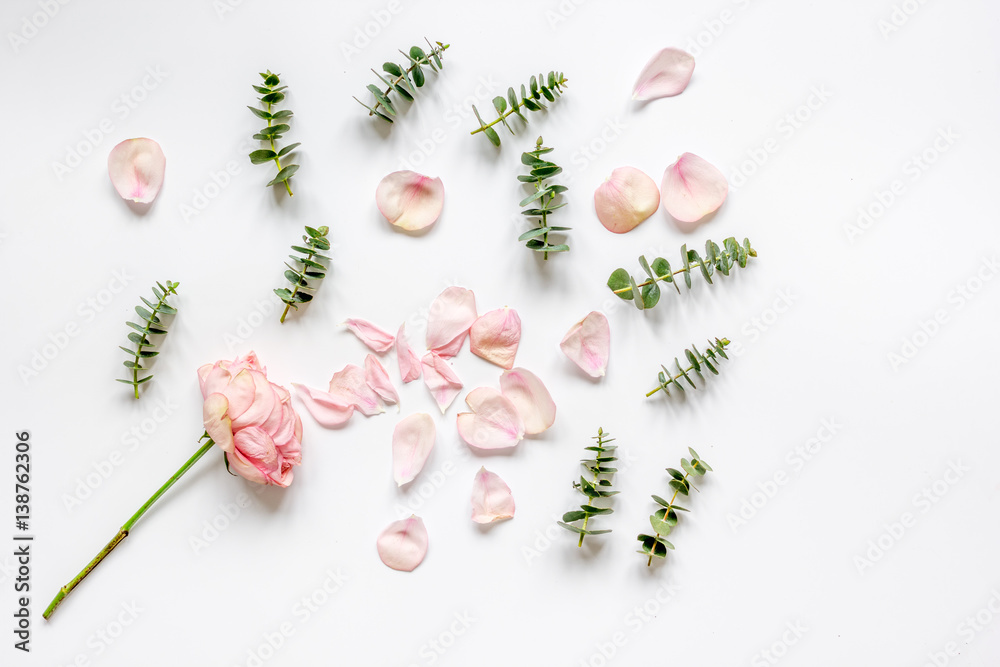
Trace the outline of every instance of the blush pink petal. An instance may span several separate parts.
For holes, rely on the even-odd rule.
[[[444,196],[443,184],[440,178],[432,178],[408,170],[394,172],[383,178],[376,189],[376,203],[379,210],[389,223],[404,230],[414,231],[423,229],[433,224],[438,218],[443,208]]]
[[[684,153],[665,171],[661,187],[661,199],[667,212],[676,220],[681,231],[690,232],[694,230],[701,219],[719,208],[726,199],[728,192],[728,182],[720,170],[702,158],[692,153]]]
[[[475,297],[472,291],[461,287],[453,286],[446,289],[432,302],[429,312],[426,339],[426,347],[445,359],[457,355],[469,330],[477,318]]]
[[[605,376],[610,350],[610,327],[606,316],[601,312],[593,311],[569,330],[561,342],[560,347],[565,355],[590,376],[595,378]]]
[[[513,403],[524,422],[526,434],[531,435],[538,434],[546,430],[554,423],[556,412],[556,406],[548,391],[540,379],[530,371],[522,368],[515,368],[503,372],[500,378],[500,385],[502,394]]]
[[[523,438],[525,434],[524,422],[514,403],[496,390],[488,387],[480,387],[470,392],[465,401],[474,412],[460,413],[457,417],[457,427],[459,434],[466,443],[478,449],[502,449],[516,446]]]
[[[481,524],[491,523],[500,520],[513,518],[515,511],[515,503],[509,486],[496,474],[481,467],[475,477],[471,496],[472,512],[472,520]]]
[[[251,481],[258,483],[282,486],[288,486],[291,480],[289,475],[287,481],[282,473],[280,456],[270,436],[262,429],[255,427],[248,427],[238,431],[234,435],[234,450],[232,455],[228,457],[230,468],[240,475]]]
[[[399,404],[399,396],[389,377],[388,373],[379,360],[374,355],[368,354],[365,360],[365,380],[369,387],[383,400],[388,403]]]
[[[410,572],[416,568],[422,562],[426,555],[428,547],[428,536],[426,528],[421,518],[411,514],[409,518],[391,523],[379,536],[377,542],[377,548],[380,558],[384,564],[394,570]]]
[[[674,96],[683,92],[689,83],[695,67],[695,60],[693,56],[685,51],[674,47],[667,47],[655,54],[642,70],[634,86],[633,93],[633,99],[645,101],[663,97]]]
[[[108,157],[108,172],[113,185],[122,198],[140,203],[151,203],[163,185],[165,170],[165,157],[159,143],[147,138],[135,138],[122,141],[112,149]]]
[[[365,320],[359,319],[348,319],[344,324],[369,348],[378,353],[384,353],[393,348],[395,340],[393,336],[379,327]]]
[[[594,196],[595,208],[598,218],[604,227],[614,233],[622,234],[630,231],[652,215],[658,209],[660,201],[660,193],[655,182],[643,172],[633,167],[621,167],[614,170],[608,179],[597,188]]]
[[[384,409],[379,400],[378,394],[367,384],[365,371],[357,365],[348,364],[342,370],[335,373],[330,381],[329,394],[340,398],[346,403],[354,405],[364,416],[371,416],[383,413]]]
[[[353,414],[355,406],[340,397],[302,385],[293,383],[298,396],[314,419],[323,426],[329,428],[336,428],[345,424]]]
[[[460,391],[463,385],[448,362],[433,351],[426,353],[421,361],[425,385],[427,386],[443,414],[451,404]]]
[[[436,432],[435,424],[431,416],[426,413],[415,413],[401,420],[394,429],[392,442],[393,474],[397,485],[401,486],[413,480],[421,471],[435,444]]]
[[[402,380],[404,384],[411,382],[417,379],[421,376],[421,365],[419,357],[414,353],[405,334],[405,323],[399,327],[395,343],[396,347],[397,359]]]
[[[478,356],[505,369],[509,369],[513,367],[521,335],[521,320],[515,310],[505,307],[487,313],[477,319],[473,324],[470,330],[470,346],[473,353]]]
[[[209,436],[224,452],[229,453],[233,452],[233,440],[232,423],[227,414],[229,404],[225,396],[219,393],[214,393],[207,396],[203,404],[203,417],[205,429]]]

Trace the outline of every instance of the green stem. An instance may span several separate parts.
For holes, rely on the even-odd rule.
[[[505,112],[499,115],[497,119],[487,124],[481,126],[477,129],[470,132],[471,135],[482,132],[486,129],[494,126],[512,115],[519,109],[525,106],[522,99],[514,106]],[[564,78],[557,82],[557,86],[563,86],[568,80]]]
[[[272,103],[268,102],[267,105],[267,109],[269,116],[267,120],[267,125],[269,129],[272,125],[272,120],[271,116]],[[273,134],[270,139],[270,146],[273,153],[278,153]],[[291,190],[287,179],[283,182],[290,197],[294,195]],[[279,173],[282,169],[279,157],[276,155],[274,159]]]
[[[440,58],[443,51],[449,48],[450,44],[446,44],[439,47],[432,47],[430,54],[425,54],[424,58],[416,61],[408,68],[404,70],[405,74],[401,74],[394,79],[386,90],[384,94],[387,98],[397,85],[398,85],[411,73],[415,68],[422,64],[430,65],[434,70],[438,69],[430,61],[431,56],[436,55]],[[376,100],[375,106],[369,111],[369,116],[373,115],[379,106],[383,106],[380,101]],[[381,76],[378,73],[372,70],[377,76]]]
[[[670,500],[668,504],[672,506],[679,492],[676,488],[674,493]],[[647,563],[647,567],[651,566],[653,556],[650,553]],[[690,473],[685,473],[685,474],[681,481],[686,480]],[[660,537],[660,533],[656,533],[656,538]],[[668,512],[670,511],[668,507]]]
[[[649,279],[644,282],[637,285],[639,289],[659,281],[673,281],[673,277],[679,274],[690,271],[693,268],[698,268],[705,265],[704,258],[700,261],[692,263],[675,271],[670,274],[659,276],[655,279]],[[614,295],[626,293],[633,291],[631,285],[613,291]]]
[[[82,570],[66,585],[61,588],[43,613],[43,618],[47,620],[70,592],[86,578],[128,535],[130,531],[135,524],[163,494],[203,456],[216,444],[205,433],[201,440],[208,438],[206,443],[145,502],[122,526],[120,530]]]
[[[144,344],[140,342],[137,346],[133,368],[133,383],[135,399],[139,399],[138,366]],[[171,291],[167,289],[157,303],[151,314],[155,318],[158,314],[160,309],[164,303],[167,296]],[[153,321],[147,321],[146,325],[141,337],[142,340],[146,340],[149,333],[149,329]],[[168,285],[171,283],[168,280]]]
[[[600,472],[594,474],[593,485],[596,489],[599,485]],[[586,530],[591,514],[585,514],[584,521],[582,527],[583,530]],[[582,547],[583,542],[585,535],[581,532],[578,543],[578,547]],[[595,452],[595,455],[599,457],[602,452]],[[599,440],[599,446],[602,444]],[[599,467],[599,464],[596,466]]]
[[[684,370],[684,372],[676,374],[671,376],[671,382],[678,383],[679,378],[685,377],[688,372],[695,370],[694,364],[690,366]],[[646,394],[646,397],[649,397],[663,389],[663,385],[661,385]],[[662,384],[670,384],[666,382]]]
[[[291,295],[290,299],[294,299],[301,286],[304,279],[303,275],[300,273]],[[291,307],[291,303],[286,303],[286,307],[283,312],[278,323],[283,323]],[[316,253],[314,249],[306,258],[307,261],[312,261]],[[308,265],[308,264],[303,263],[303,272]]]
[[[542,203],[541,227],[547,227],[547,215],[548,211],[547,208],[553,197],[553,195],[549,195],[547,200]],[[544,246],[548,248],[548,232],[545,232],[542,238]],[[542,189],[543,179],[539,179],[536,183],[536,192]],[[547,260],[548,256],[548,252],[547,250],[543,252],[543,260]]]

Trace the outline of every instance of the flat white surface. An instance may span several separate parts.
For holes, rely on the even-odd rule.
[[[1000,548],[995,376],[1000,235],[991,198],[997,182],[999,9],[985,0],[953,2],[578,2],[240,3],[220,16],[218,2],[70,2],[14,50],[8,33],[21,33],[43,2],[8,0],[0,11],[6,116],[0,227],[4,517],[12,516],[13,432],[29,428],[33,446],[33,652],[12,649],[13,558],[2,557],[3,665],[133,664],[266,665],[770,665],[925,665],[993,666],[1000,657]],[[419,351],[427,305],[449,283],[474,289],[481,312],[510,304],[525,323],[518,361],[547,382],[559,408],[556,426],[507,455],[477,457],[458,440],[453,423],[462,398],[439,420],[439,440],[422,476],[402,492],[392,482],[389,444],[398,413],[355,418],[341,431],[324,430],[305,413],[304,462],[289,490],[259,489],[227,474],[218,455],[209,455],[146,516],[125,543],[44,623],[39,616],[49,600],[194,449],[202,427],[196,367],[253,348],[276,381],[322,387],[345,363],[362,363],[366,349],[338,323],[359,316],[394,330],[404,320]],[[714,220],[686,237],[661,212],[626,236],[607,234],[592,212],[593,189],[618,165],[638,166],[655,178],[684,150],[721,167],[735,187]],[[711,288],[702,281],[644,315],[611,298],[604,281],[619,265],[637,274],[639,253],[676,260],[680,244],[750,236],[760,259]],[[566,170],[570,253],[542,263],[518,243],[519,156],[541,132]],[[597,522],[615,531],[580,550],[554,519],[581,501],[570,487],[583,448],[599,425],[618,437],[624,462],[612,515]],[[256,72],[281,72],[295,116],[287,141],[302,141],[294,199],[263,187],[274,170],[248,164]],[[391,130],[366,117],[357,103],[375,67],[425,37],[450,42],[444,74],[433,76]],[[140,402],[118,383],[128,315],[156,279],[181,282],[177,316]],[[490,97],[554,67],[571,79],[566,95],[498,151],[471,131],[470,102],[490,112]],[[634,551],[657,494],[690,444],[714,466],[672,538],[678,550],[650,570]],[[445,212],[431,233],[413,238],[390,230],[373,205],[378,179],[407,164],[446,183]],[[305,224],[331,226],[334,269],[308,310],[277,324],[283,258]],[[148,212],[139,215],[115,194],[106,175],[106,154],[119,140],[154,137],[167,155],[166,185]],[[727,335],[741,351],[699,390],[684,397],[644,399],[658,369],[690,344]],[[570,324],[597,308],[608,312],[614,337],[610,370],[602,382],[589,382],[557,350]],[[695,50],[697,69],[685,93],[641,106],[629,101],[634,78],[654,51],[670,44]],[[412,575],[390,571],[375,555],[375,538],[386,524],[413,510],[431,532],[429,556]],[[515,491],[517,518],[483,530],[468,520],[470,483],[481,464],[501,475]],[[496,383],[500,371],[465,351],[454,362],[467,388]],[[436,410],[421,382],[402,387],[403,413]],[[898,179],[894,202],[851,239],[860,206],[875,210]],[[53,166],[75,150],[89,153],[61,179]],[[807,463],[794,452],[819,435],[828,439]],[[21,379],[36,352],[50,355],[37,375]],[[742,527],[731,523],[746,501],[760,506]],[[242,494],[252,501],[230,520],[223,511]],[[45,348],[72,324],[63,349]],[[920,347],[902,365],[904,338]]]

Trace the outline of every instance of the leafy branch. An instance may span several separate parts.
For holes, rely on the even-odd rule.
[[[317,229],[305,225],[306,234],[302,236],[304,246],[292,245],[291,249],[304,256],[289,255],[290,259],[301,266],[296,267],[285,262],[287,269],[284,273],[285,278],[291,283],[292,289],[282,288],[273,291],[286,305],[279,321],[283,324],[290,308],[298,309],[298,304],[309,302],[314,298],[311,292],[317,289],[319,281],[326,276],[327,267],[318,260],[331,260],[318,251],[330,250],[330,243],[326,237],[329,232],[328,227],[322,226]]]
[[[687,368],[683,368],[679,360],[675,357],[674,362],[678,372],[674,375],[665,366],[661,365],[662,370],[658,375],[659,386],[645,394],[649,397],[661,390],[669,395],[669,386],[673,385],[681,391],[686,390],[679,380],[683,378],[693,389],[697,387],[688,373],[695,373],[703,380],[702,368],[707,369],[714,375],[719,375],[718,371],[713,363],[718,364],[718,357],[728,359],[725,349],[731,342],[725,338],[721,339],[716,338],[714,342],[709,341],[709,347],[703,355],[694,344],[689,349],[685,349],[685,356],[689,364]]]
[[[478,129],[474,130],[469,134],[484,133],[494,145],[499,147],[501,142],[498,134],[492,127],[501,122],[513,136],[514,132],[507,119],[514,114],[527,124],[527,117],[521,112],[525,109],[536,112],[547,108],[541,98],[553,103],[563,93],[562,89],[568,81],[561,72],[550,71],[547,76],[541,75],[531,77],[527,88],[523,83],[520,87],[520,100],[513,87],[508,88],[506,100],[503,96],[496,96],[492,101],[498,115],[497,119],[487,124],[482,119],[475,105],[471,106],[480,125]]]
[[[593,504],[595,500],[616,495],[619,491],[612,491],[612,478],[617,469],[606,465],[617,460],[615,453],[617,446],[607,446],[614,438],[607,438],[603,428],[598,428],[598,435],[592,438],[598,442],[595,446],[587,446],[584,450],[593,452],[592,458],[581,460],[581,464],[593,477],[589,480],[581,475],[579,482],[574,482],[573,487],[587,497],[587,503],[580,506],[580,510],[569,511],[563,515],[563,520],[556,523],[568,530],[579,534],[578,547],[582,547],[585,536],[611,533],[611,529],[599,530],[588,529],[588,524],[591,517],[613,513],[613,509],[597,507]],[[579,520],[583,521],[581,526],[570,525]]]
[[[548,215],[557,209],[562,208],[566,203],[552,205],[553,200],[559,195],[569,189],[565,186],[545,184],[547,179],[562,172],[562,168],[552,162],[545,160],[541,156],[555,150],[542,145],[543,140],[540,135],[536,142],[535,150],[522,153],[521,162],[530,167],[530,173],[526,175],[518,175],[518,180],[525,183],[532,183],[536,191],[521,201],[519,206],[535,205],[522,211],[522,215],[537,218],[538,226],[520,235],[518,241],[525,241],[528,248],[543,253],[543,259],[547,260],[549,252],[563,252],[571,249],[565,244],[551,245],[548,240],[550,231],[568,231],[570,227],[549,226],[547,219]]]
[[[688,496],[692,487],[689,478],[695,476],[700,477],[712,470],[711,466],[702,460],[693,448],[688,447],[692,459],[681,458],[681,466],[685,473],[670,467],[665,470],[672,476],[668,484],[674,491],[669,501],[655,495],[650,496],[661,507],[648,518],[654,534],[640,534],[636,537],[641,543],[641,548],[638,553],[648,556],[647,566],[651,565],[653,557],[665,558],[668,550],[673,550],[674,546],[663,537],[670,534],[678,522],[677,511],[690,511],[675,504],[678,494]]]
[[[285,122],[274,123],[291,117],[294,113],[289,110],[271,111],[274,105],[284,100],[285,96],[283,92],[288,86],[279,86],[280,82],[279,75],[268,72],[259,74],[263,79],[263,86],[253,85],[253,89],[262,96],[258,99],[267,109],[247,106],[256,116],[267,121],[267,126],[251,138],[269,142],[270,149],[255,150],[248,155],[253,165],[274,161],[279,172],[265,187],[283,183],[289,195],[293,195],[288,180],[299,169],[299,165],[292,164],[282,167],[280,159],[286,156],[301,144],[295,143],[286,146],[279,151],[275,143],[291,127]]]
[[[370,111],[369,116],[376,116],[390,123],[394,122],[391,117],[396,115],[396,108],[389,98],[393,90],[406,100],[413,102],[416,88],[423,87],[426,78],[421,66],[428,66],[436,72],[443,68],[441,58],[450,45],[435,41],[435,46],[425,39],[431,51],[427,54],[418,46],[411,47],[409,53],[399,51],[410,62],[407,67],[390,62],[383,63],[383,70],[391,79],[387,78],[373,69],[372,71],[386,87],[384,91],[374,84],[367,85],[375,100],[374,106],[369,106],[354,96],[356,101]],[[380,106],[385,113],[378,110]]]
[[[159,315],[175,315],[178,311],[166,302],[167,295],[176,295],[176,289],[180,284],[167,280],[165,286],[158,281],[151,291],[158,300],[155,304],[143,297],[139,297],[150,310],[136,305],[135,310],[144,323],[144,326],[130,321],[125,323],[136,331],[128,333],[128,339],[137,346],[134,351],[122,346],[118,346],[133,359],[122,362],[132,375],[131,379],[115,379],[119,382],[133,385],[135,398],[139,399],[139,385],[152,380],[152,374],[139,379],[139,370],[147,370],[141,364],[141,360],[158,356],[159,352],[149,349],[155,347],[149,339],[149,335],[165,335],[167,330]]]
[[[642,310],[653,307],[658,303],[661,291],[658,282],[671,283],[680,294],[680,287],[674,277],[682,273],[686,286],[690,289],[692,269],[698,268],[708,284],[713,284],[712,275],[717,270],[727,277],[734,266],[745,267],[749,258],[758,256],[756,250],[751,247],[749,239],[745,238],[742,245],[732,236],[724,240],[722,249],[711,240],[706,241],[704,259],[695,249],[688,250],[686,244],[681,247],[683,265],[676,270],[672,270],[668,260],[659,257],[649,264],[644,256],[640,256],[639,261],[641,267],[649,278],[640,284],[623,268],[616,269],[609,278],[607,284],[614,294],[624,300],[633,300],[638,310]],[[637,291],[641,298],[634,298]]]

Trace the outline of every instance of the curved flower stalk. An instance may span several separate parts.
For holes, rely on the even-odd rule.
[[[546,75],[531,76],[527,89],[523,83],[520,87],[520,100],[513,87],[508,88],[506,99],[500,95],[493,99],[493,105],[498,115],[497,119],[489,123],[484,123],[475,105],[472,108],[480,127],[469,134],[483,133],[498,148],[501,143],[499,135],[492,127],[501,122],[512,134],[516,134],[508,121],[509,117],[515,114],[527,124],[527,117],[522,113],[525,109],[534,112],[547,108],[541,98],[554,103],[568,81],[562,72],[551,71]]]
[[[666,366],[661,365],[662,370],[658,375],[658,386],[646,394],[647,398],[662,389],[669,396],[669,388],[673,386],[683,392],[685,388],[679,381],[683,378],[693,389],[697,387],[688,373],[694,373],[703,379],[702,370],[706,369],[715,375],[719,374],[715,366],[718,362],[718,357],[729,359],[724,349],[731,343],[727,338],[720,339],[716,338],[714,342],[708,340],[709,346],[703,355],[694,344],[689,349],[685,349],[685,356],[689,364],[687,368],[683,368],[678,358],[673,359],[678,373],[671,373]]]
[[[374,84],[369,84],[367,87],[374,97],[374,106],[369,106],[354,96],[356,101],[370,111],[368,116],[376,116],[390,123],[394,122],[391,116],[397,115],[396,108],[389,96],[395,91],[400,97],[412,102],[417,88],[422,87],[427,79],[421,67],[428,66],[436,72],[443,68],[442,55],[451,45],[438,42],[433,45],[425,38],[430,51],[426,53],[420,46],[412,46],[408,52],[399,51],[409,62],[408,67],[387,61],[383,65],[383,72],[391,78],[387,78],[373,69],[372,71],[386,87],[384,91]]]
[[[150,335],[167,335],[166,324],[161,320],[160,315],[175,315],[178,311],[166,302],[168,295],[176,295],[176,289],[180,284],[167,280],[165,285],[157,282],[152,291],[157,300],[155,304],[144,298],[140,297],[149,310],[137,305],[134,309],[145,324],[140,325],[131,321],[125,323],[136,331],[128,333],[128,338],[136,347],[135,351],[122,346],[118,346],[133,359],[122,362],[124,366],[129,369],[132,375],[132,379],[118,379],[116,381],[134,386],[134,398],[139,399],[139,385],[152,380],[152,374],[139,379],[139,370],[145,370],[140,361],[157,356],[160,352],[150,349],[156,346],[149,340]]]
[[[279,320],[283,324],[290,308],[298,309],[298,304],[311,301],[313,296],[310,292],[316,290],[319,282],[326,276],[327,267],[319,261],[331,259],[318,251],[330,250],[330,243],[326,237],[329,232],[328,227],[322,226],[317,229],[305,225],[306,234],[302,236],[303,246],[294,245],[290,248],[303,256],[289,255],[290,260],[302,266],[294,267],[286,262],[287,270],[283,273],[293,289],[281,288],[272,290],[286,306]]]
[[[615,453],[617,446],[607,446],[615,440],[607,435],[600,427],[597,434],[593,439],[597,441],[596,445],[586,447],[585,450],[593,452],[592,458],[581,460],[581,466],[591,474],[590,480],[581,475],[579,482],[574,482],[572,486],[587,498],[587,502],[580,506],[580,510],[569,511],[563,515],[563,520],[556,523],[564,528],[579,535],[578,547],[582,547],[584,539],[587,535],[609,534],[611,529],[594,530],[587,527],[592,516],[612,514],[614,509],[594,506],[596,500],[616,495],[618,491],[611,490],[613,476],[617,469],[606,465],[617,460]],[[580,526],[570,525],[580,520],[584,521]]]
[[[554,245],[549,243],[549,233],[567,231],[572,228],[548,225],[548,216],[558,209],[564,207],[566,203],[553,205],[553,201],[560,195],[568,190],[567,186],[548,184],[548,179],[562,172],[562,168],[552,162],[540,157],[554,150],[543,145],[543,140],[540,135],[536,141],[535,150],[523,153],[521,159],[522,163],[530,167],[530,174],[517,176],[519,181],[534,184],[535,192],[523,199],[519,205],[530,207],[520,212],[526,216],[536,218],[537,227],[520,235],[518,240],[526,242],[526,247],[535,251],[543,253],[543,259],[547,260],[549,252],[564,252],[570,249],[567,244],[558,244]]]
[[[669,501],[652,494],[652,499],[661,507],[649,517],[653,534],[638,534],[637,539],[642,543],[638,553],[648,556],[647,566],[651,565],[653,558],[665,558],[668,550],[673,550],[675,546],[663,538],[671,533],[678,522],[677,511],[690,511],[675,504],[678,494],[688,496],[692,487],[689,478],[703,476],[712,469],[710,465],[703,461],[694,449],[688,447],[692,459],[681,458],[681,465],[684,472],[671,468],[666,469],[672,479],[667,483],[674,491]]]
[[[267,108],[263,109],[248,106],[252,113],[258,117],[267,121],[267,126],[251,138],[270,143],[270,149],[255,150],[248,155],[253,165],[274,161],[278,170],[277,174],[265,187],[283,183],[289,196],[293,196],[288,180],[300,169],[298,165],[292,164],[282,167],[280,158],[285,157],[301,144],[293,143],[278,150],[276,143],[290,127],[284,120],[294,115],[291,110],[272,111],[273,106],[286,98],[283,92],[288,86],[280,86],[280,76],[269,71],[260,74],[264,81],[262,86],[253,85],[253,89],[262,96],[258,99]],[[276,125],[273,121],[279,121]]]

